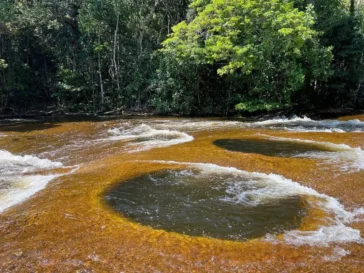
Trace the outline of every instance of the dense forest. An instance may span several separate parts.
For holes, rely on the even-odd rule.
[[[0,0],[0,111],[5,112],[23,113],[31,110],[98,113],[117,110],[138,111],[166,114],[203,115],[223,115],[235,113],[294,109],[298,111],[324,109],[364,109],[364,1],[359,0],[92,0]]]

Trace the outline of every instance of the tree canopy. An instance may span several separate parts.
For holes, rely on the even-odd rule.
[[[320,46],[317,38],[318,34],[313,28],[315,24],[313,6],[309,4],[303,12],[294,7],[294,2],[282,0],[271,1],[257,0],[244,0],[240,1],[228,0],[213,0],[202,7],[202,1],[198,0],[191,3],[191,7],[196,8],[197,16],[190,22],[183,21],[173,28],[173,34],[163,43],[164,47],[163,52],[171,55],[183,64],[183,60],[191,59],[198,64],[218,65],[217,73],[221,76],[228,74],[240,74],[243,79],[252,74],[248,90],[240,90],[260,99],[263,108],[268,106],[267,102],[276,100],[277,107],[290,102],[291,93],[299,90],[303,87],[305,76],[309,71],[316,77],[327,77],[331,60],[331,48]],[[248,108],[248,104],[241,103],[239,108]]]
[[[3,0],[0,4],[0,110],[4,112],[9,107],[19,112],[54,107],[63,111],[96,113],[119,109],[201,115],[211,114],[222,115],[246,111],[252,112],[279,109],[318,109],[343,107],[364,108],[364,26],[362,1],[356,0],[176,0]]]

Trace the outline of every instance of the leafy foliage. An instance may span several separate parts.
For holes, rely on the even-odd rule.
[[[364,107],[363,83],[364,79],[364,31],[363,5],[353,0],[192,0],[32,0],[2,0],[0,4],[0,108],[12,107],[22,111],[54,105],[67,111],[83,111],[95,113],[119,108],[191,115],[229,114],[235,111],[257,111],[293,108]]]
[[[314,77],[327,77],[331,58],[331,47],[320,47],[317,38],[317,32],[313,29],[314,21],[313,7],[309,5],[305,12],[296,9],[293,2],[282,0],[273,1],[253,0],[233,1],[213,0],[209,2],[203,1],[193,1],[191,7],[196,8],[197,16],[190,22],[183,21],[173,28],[173,33],[164,43],[163,53],[175,57],[182,66],[185,61],[192,61],[197,65],[218,65],[217,73],[221,76],[239,74],[247,86],[247,90],[240,90],[249,101],[249,98],[256,103],[261,102],[257,109],[263,108],[272,109],[272,105],[279,105],[289,103],[291,98],[291,94],[303,88],[306,73],[309,69]],[[253,103],[242,103],[236,108],[253,110],[257,107],[245,107]]]

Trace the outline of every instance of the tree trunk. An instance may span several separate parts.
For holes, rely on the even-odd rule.
[[[350,0],[350,15],[353,17],[355,17],[355,0]]]
[[[119,26],[119,18],[120,16],[118,12],[117,16],[116,29],[115,27],[114,38],[113,55],[113,60],[114,72],[117,83],[117,88],[119,94],[120,91],[120,85],[119,76],[118,65],[116,59],[116,51],[117,41],[117,37]]]
[[[98,69],[100,85],[100,89],[101,103],[103,106],[104,102],[104,90],[102,74],[101,67],[101,60],[100,49],[98,52]],[[99,31],[98,42],[100,46],[100,39],[101,31]]]

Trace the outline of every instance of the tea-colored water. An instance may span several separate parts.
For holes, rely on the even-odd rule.
[[[301,132],[260,128],[247,128],[218,122],[214,120],[202,120],[189,127],[183,127],[187,121],[177,119],[144,121],[132,120],[58,122],[13,126],[0,126],[0,148],[16,155],[34,155],[41,159],[48,159],[72,168],[73,172],[66,175],[56,177],[47,184],[46,188],[20,203],[9,208],[0,214],[0,272],[7,272],[319,272],[362,272],[364,267],[364,248],[359,240],[345,240],[349,228],[364,234],[364,223],[361,214],[341,227],[345,237],[340,237],[340,232],[333,233],[338,240],[318,242],[311,238],[302,244],[293,244],[285,234],[240,242],[189,236],[148,227],[134,222],[114,211],[104,200],[104,196],[120,182],[167,169],[173,170],[186,168],[183,162],[212,164],[252,172],[281,175],[317,192],[336,198],[350,213],[364,206],[364,173],[361,167],[361,150],[356,148],[364,149],[363,132]],[[320,154],[307,158],[278,157],[229,151],[215,146],[213,142],[220,139],[260,139],[269,137],[295,139],[351,146],[329,156]],[[314,205],[324,202],[323,198],[295,185],[293,189],[302,190],[305,201],[310,204],[297,230],[314,232],[325,226],[333,226],[331,212]],[[37,176],[70,172],[56,168],[36,171]],[[114,130],[121,127],[132,132],[121,136]],[[158,131],[150,131],[139,125],[144,122]],[[193,136],[193,141],[183,134]],[[364,121],[364,117],[359,115],[360,120]]]

